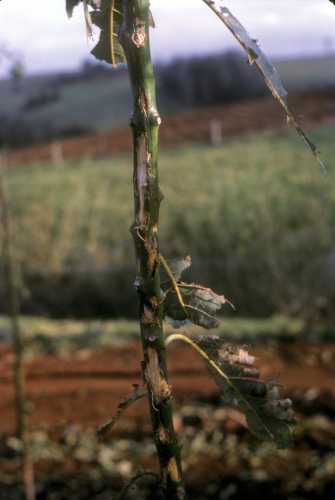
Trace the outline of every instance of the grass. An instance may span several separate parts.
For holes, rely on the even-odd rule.
[[[326,301],[328,308],[334,294],[334,279],[331,263],[334,242],[335,194],[333,164],[333,126],[324,126],[314,131],[312,135],[321,150],[329,171],[327,177],[321,174],[310,153],[293,133],[269,133],[242,139],[230,141],[219,147],[191,145],[162,152],[160,164],[162,188],[165,198],[162,205],[161,228],[161,251],[168,258],[193,254],[193,279],[207,284],[228,295],[243,314],[268,314],[278,310],[286,314],[311,309],[315,301]],[[133,247],[128,229],[133,219],[131,158],[126,155],[106,161],[84,161],[57,168],[43,165],[12,169],[7,176],[15,223],[15,248],[23,270],[48,275],[55,275],[68,271],[88,280],[81,293],[88,293],[92,287],[88,276],[114,272],[112,282],[94,285],[111,300],[107,308],[115,307],[124,316],[134,303],[130,288],[134,274]]]
[[[294,219],[294,207],[298,216],[308,209],[311,218],[321,223],[330,216],[327,204],[333,203],[335,194],[332,185],[333,139],[334,127],[322,127],[313,134],[329,167],[329,174],[326,178],[321,175],[317,165],[303,145],[293,134],[267,134],[243,139],[243,149],[240,140],[233,140],[218,148],[199,145],[191,145],[163,152],[160,159],[161,183],[165,198],[162,207],[161,237],[175,253],[186,252],[182,241],[193,233],[197,233],[201,227],[209,233],[212,221],[223,223],[222,216],[239,231],[246,230],[245,238],[258,228],[257,215],[267,219],[265,212],[271,210],[277,217]],[[68,262],[72,267],[77,259],[89,263],[90,257],[103,265],[123,263],[128,259],[128,228],[132,220],[131,157],[126,155],[109,160],[93,161],[88,159],[56,168],[45,165],[26,166],[9,170],[7,177],[10,191],[15,197],[12,201],[13,210],[18,222],[17,244],[24,261],[29,265],[42,267],[46,269],[57,269]],[[179,218],[189,234],[175,234],[174,225]],[[234,230],[226,225],[225,232]],[[263,220],[270,226],[271,221]]]
[[[21,317],[21,324],[26,344],[29,352],[58,353],[66,353],[74,349],[95,349],[110,345],[120,345],[139,339],[139,327],[137,321],[118,320],[104,321],[55,320],[38,317]],[[304,323],[298,319],[286,318],[282,316],[276,316],[267,319],[241,318],[229,318],[223,319],[218,329],[212,331],[213,335],[223,336],[227,341],[238,342],[257,342],[306,340],[313,337],[305,334]],[[7,317],[0,316],[0,342],[10,342],[10,325]],[[191,326],[186,328],[187,332],[194,335],[200,335],[204,333],[200,327]],[[164,328],[167,335],[173,332],[172,327],[167,323]]]

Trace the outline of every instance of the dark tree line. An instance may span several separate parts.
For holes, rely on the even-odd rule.
[[[177,59],[170,63],[159,67],[158,72],[158,81],[160,94],[178,101],[189,107],[200,106],[208,106],[263,96],[266,92],[266,87],[261,77],[255,68],[245,63],[245,55],[236,51],[227,51],[227,52],[215,55],[201,56],[184,59]]]
[[[175,103],[180,109],[214,105],[246,99],[251,99],[264,95],[266,91],[265,85],[255,68],[245,64],[245,57],[241,52],[229,51],[221,54],[195,57],[175,60],[167,64],[157,66],[156,71],[159,87],[159,95],[162,102]],[[0,147],[14,148],[47,142],[51,140],[80,135],[94,133],[93,127],[84,124],[70,123],[65,127],[61,128],[54,125],[52,121],[52,117],[36,118],[34,112],[55,103],[61,99],[61,88],[66,85],[94,79],[105,75],[109,78],[116,78],[115,74],[100,64],[90,64],[84,62],[81,70],[76,73],[60,74],[48,78],[45,83],[26,95],[20,110],[14,113],[0,113]],[[122,65],[117,71],[118,76],[126,71]],[[25,83],[23,79],[21,91],[25,95]]]

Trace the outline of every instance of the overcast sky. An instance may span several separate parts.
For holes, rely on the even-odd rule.
[[[65,0],[2,0],[0,4],[0,43],[22,54],[28,72],[49,71],[76,67],[87,55],[89,51],[82,19],[82,9],[78,7],[72,20],[67,19],[65,13]],[[253,37],[259,39],[263,48],[272,56],[290,56],[326,52],[326,46],[335,48],[335,7],[327,0],[226,0],[221,4],[228,7],[238,17]],[[201,0],[152,0],[151,4],[157,27],[152,34],[153,52],[155,59],[168,59],[177,55],[185,55],[191,53],[204,53],[221,50],[236,46],[235,42],[219,21]],[[0,60],[0,73],[4,73],[6,65]]]

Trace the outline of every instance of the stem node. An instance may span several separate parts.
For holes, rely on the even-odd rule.
[[[123,5],[123,23],[121,29],[120,38],[127,60],[134,100],[134,110],[131,122],[134,150],[134,171],[133,178],[135,209],[135,220],[131,228],[135,246],[138,269],[136,283],[136,288],[138,293],[141,334],[144,358],[142,365],[143,377],[148,389],[148,396],[154,437],[160,464],[162,486],[166,493],[166,498],[170,500],[180,500],[184,498],[180,451],[173,425],[171,399],[171,390],[168,379],[163,328],[163,311],[162,306],[159,267],[160,263],[158,235],[159,212],[162,194],[159,188],[158,169],[158,133],[161,119],[157,109],[153,69],[150,53],[149,30],[150,19],[149,0],[124,0]]]

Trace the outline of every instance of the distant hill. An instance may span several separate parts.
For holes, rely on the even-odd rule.
[[[128,77],[124,69],[113,71],[109,69],[99,69],[69,74],[27,76],[16,90],[10,80],[0,80],[0,144],[9,143],[12,147],[44,142],[53,137],[61,137],[78,136],[125,126],[128,122],[131,112],[131,96]],[[226,101],[239,99],[250,89],[249,99],[264,94],[264,88],[252,95],[251,89],[252,85],[245,85],[246,75],[254,75],[246,65],[246,73],[241,73],[240,54],[232,56],[230,52],[229,59],[227,54],[196,58],[196,65],[190,66],[189,60],[180,60],[158,68],[158,81],[160,85],[159,103],[162,114],[171,116],[177,112],[194,109],[195,103],[210,106],[221,103],[215,101],[214,93]],[[335,56],[274,61],[288,90],[296,92],[335,86]],[[218,60],[222,61],[218,83],[207,91],[208,85],[214,85],[215,68],[219,69]],[[233,81],[230,75],[230,88],[220,90],[220,85],[226,86],[225,73],[233,74]],[[235,90],[240,81],[239,93],[230,95],[231,87]],[[178,92],[172,85],[183,85],[182,92]],[[203,100],[205,91],[213,101]],[[169,83],[169,75],[174,77]]]
[[[14,90],[11,82],[7,80],[0,81],[0,93],[1,97],[0,114],[20,115],[24,120],[28,120],[32,125],[43,122],[51,122],[53,128],[60,130],[78,126],[92,130],[98,130],[111,128],[125,124],[129,117],[131,106],[131,98],[127,74],[122,73],[115,76],[111,73],[106,72],[97,75],[93,78],[77,78],[76,75],[64,77],[59,75],[43,75],[24,78],[20,90]],[[113,107],[104,105],[113,102]]]
[[[274,61],[281,75],[283,82],[289,91],[319,90],[325,87],[335,87],[335,52],[334,54],[322,57],[314,57],[295,59]]]

